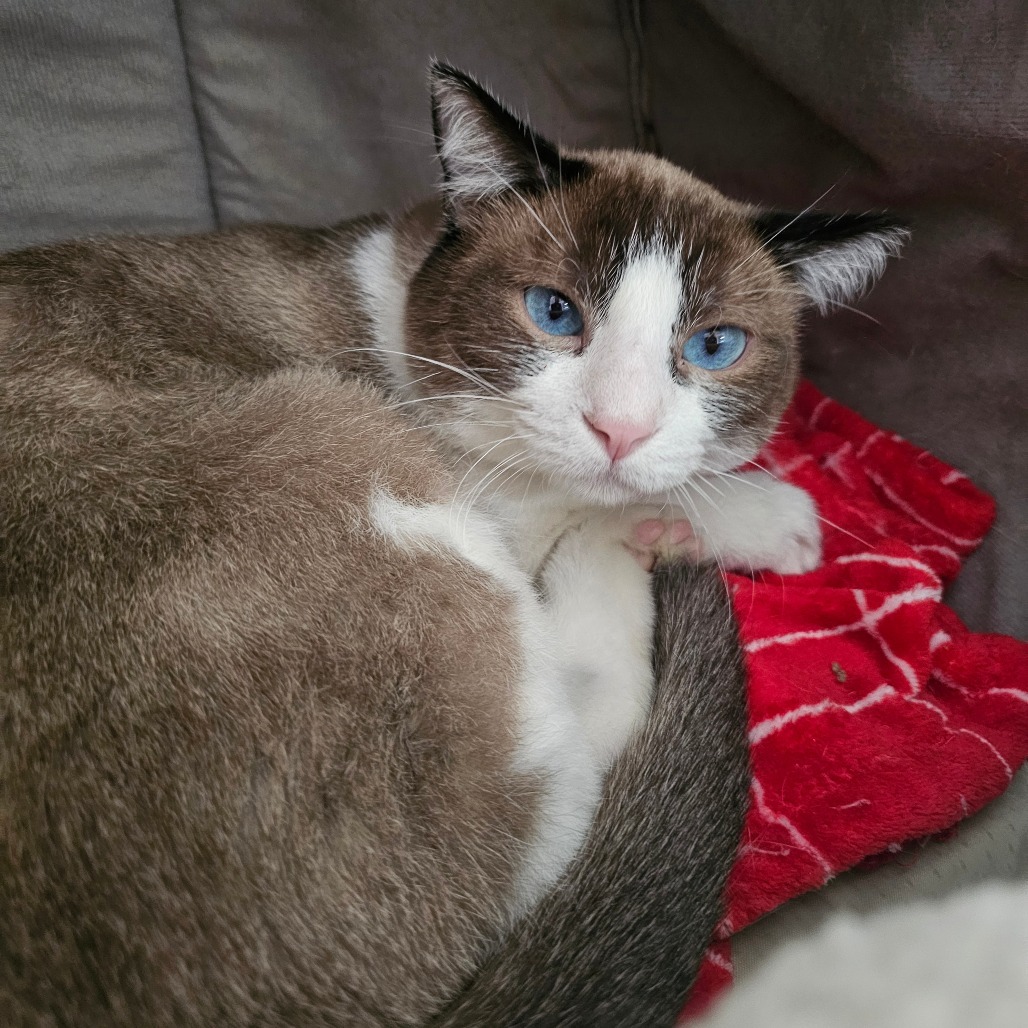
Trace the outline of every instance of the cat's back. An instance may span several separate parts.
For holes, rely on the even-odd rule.
[[[140,301],[140,262],[171,276],[178,258],[157,262],[132,242],[98,252],[76,245],[4,259],[0,272],[4,325],[0,347],[0,845],[0,1005],[12,1025],[31,1024],[58,1010],[65,1024],[279,1024],[366,1023],[374,1012],[397,1020],[421,1016],[457,985],[503,918],[503,897],[513,895],[520,840],[528,835],[536,780],[513,770],[519,664],[513,600],[494,578],[440,543],[396,530],[387,515],[446,504],[454,485],[430,443],[374,388],[313,362],[256,368],[178,353],[174,325],[145,319],[186,317],[198,332],[206,300],[188,301],[202,262],[190,262],[165,309],[149,286]]]
[[[0,255],[0,355],[3,372],[30,371],[70,363],[103,376],[162,384],[189,375],[261,374],[299,362],[331,359],[337,352],[359,344],[366,329],[363,316],[349,298],[356,288],[349,274],[349,255],[353,242],[381,220],[370,216],[324,230],[272,225],[247,225],[199,235],[159,237],[118,237],[74,240]]]

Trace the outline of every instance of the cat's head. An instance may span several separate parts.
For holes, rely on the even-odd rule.
[[[797,322],[804,304],[828,307],[857,295],[876,277],[906,231],[883,215],[771,214],[731,200],[666,160],[630,151],[562,151],[533,132],[465,74],[437,64],[431,74],[434,125],[444,176],[445,231],[410,285],[405,328],[408,386],[416,395],[449,398],[448,433],[456,445],[507,477],[540,476],[585,501],[615,504],[663,492],[699,473],[729,470],[754,456],[772,432],[794,389],[798,372]]]

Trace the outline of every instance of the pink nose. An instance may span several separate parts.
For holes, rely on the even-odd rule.
[[[612,461],[616,461],[630,454],[654,434],[655,427],[651,425],[640,425],[619,421],[599,415],[584,415],[587,425],[603,445]]]

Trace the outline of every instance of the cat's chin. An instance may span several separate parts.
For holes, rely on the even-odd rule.
[[[602,472],[574,477],[564,475],[552,476],[552,485],[566,494],[569,499],[602,507],[617,507],[629,504],[653,502],[655,498],[661,498],[690,477],[684,474],[678,480],[656,481],[650,476],[643,477],[630,474],[614,465]]]

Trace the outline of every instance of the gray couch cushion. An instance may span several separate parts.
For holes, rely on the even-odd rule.
[[[6,249],[87,234],[135,231],[179,232],[209,228],[213,223],[206,171],[195,123],[174,3],[149,0],[8,0],[0,6],[0,246]]]
[[[632,140],[625,61],[615,5],[569,0],[532,0],[514,5],[507,0],[486,0],[476,4],[299,3],[294,0],[222,0],[181,0],[184,37],[219,215],[223,221],[270,219],[304,223],[323,223],[421,199],[432,188],[436,175],[426,84],[427,64],[433,55],[477,72],[504,96],[526,105],[539,128],[575,143],[630,145]]]

